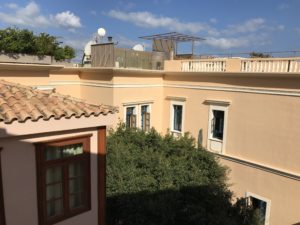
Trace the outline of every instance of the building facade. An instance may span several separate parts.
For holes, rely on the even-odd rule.
[[[118,118],[129,126],[138,127],[147,131],[150,127],[154,127],[161,133],[171,132],[177,136],[182,135],[187,132],[194,136],[198,144],[217,155],[221,163],[230,167],[229,182],[236,197],[248,197],[252,204],[260,208],[265,217],[265,225],[292,225],[300,223],[300,202],[297,197],[300,193],[300,153],[298,149],[300,142],[300,64],[298,58],[282,59],[223,59],[201,60],[179,60],[165,61],[164,71],[151,70],[112,68],[67,68],[62,66],[22,65],[1,64],[0,77],[4,79],[29,85],[42,89],[55,89],[59,92],[86,100],[93,103],[103,103],[119,107]]]

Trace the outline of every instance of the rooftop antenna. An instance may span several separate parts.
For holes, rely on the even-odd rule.
[[[95,41],[97,42],[95,43],[101,43],[103,39],[103,38],[106,34],[106,30],[103,28],[99,28],[97,32],[98,36],[97,34]]]

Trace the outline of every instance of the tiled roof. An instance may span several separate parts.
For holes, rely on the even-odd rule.
[[[95,105],[86,103],[82,100],[77,99],[56,93],[53,91],[49,92],[38,90],[34,88],[18,84],[0,80],[0,125],[2,121],[7,124],[14,122],[12,121],[24,122],[28,120],[34,121],[38,121],[39,119],[48,120],[51,118],[59,119],[63,117],[67,118],[74,117],[78,118],[82,116],[88,117],[92,115],[97,116],[101,114],[115,113],[119,110],[115,107],[104,105]]]

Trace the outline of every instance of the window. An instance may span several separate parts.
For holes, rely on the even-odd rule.
[[[260,224],[264,224],[265,225],[269,224],[270,205],[270,200],[264,198],[260,196],[250,193],[246,193],[247,199],[246,197],[247,203],[247,204],[253,208],[256,218],[259,220]]]
[[[218,110],[213,110],[213,118],[211,122],[212,129],[211,127],[212,133],[212,137],[215,138],[222,140],[223,140],[224,124],[224,111]]]
[[[184,109],[184,102],[175,101],[171,101],[171,117],[170,115],[171,120],[170,122],[171,132],[176,133],[181,133],[184,131],[183,127]]]
[[[57,222],[84,212],[90,209],[90,135],[88,136],[78,137],[62,140],[36,144],[37,174],[39,217],[40,225],[56,223]]]
[[[129,127],[136,127],[136,107],[134,106],[130,107],[126,107],[126,126]]]
[[[173,125],[173,130],[181,132],[182,130],[182,105],[173,105],[174,114]]]
[[[125,123],[127,127],[139,128],[143,130],[144,131],[149,131],[151,127],[151,104],[149,104],[153,102],[139,102],[135,103],[129,103],[123,104],[124,106],[124,113]]]
[[[141,108],[141,129],[144,131],[149,131],[150,129],[150,116],[149,107],[150,109],[149,105],[142,105]]]
[[[214,100],[207,100],[203,102],[209,106],[208,115],[207,141],[207,143],[206,148],[211,151],[218,153],[225,153],[226,149],[226,141],[227,125],[227,121],[229,109],[230,102],[226,101]]]

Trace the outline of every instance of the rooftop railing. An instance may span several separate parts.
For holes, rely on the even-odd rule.
[[[222,72],[226,71],[226,61],[224,60],[204,61],[194,60],[192,61],[182,61],[181,64],[181,71],[185,71],[202,72]]]
[[[168,71],[199,72],[241,72],[274,73],[300,73],[300,60],[299,56],[294,58],[217,58],[213,59],[181,60],[169,60],[165,61],[165,70]]]

